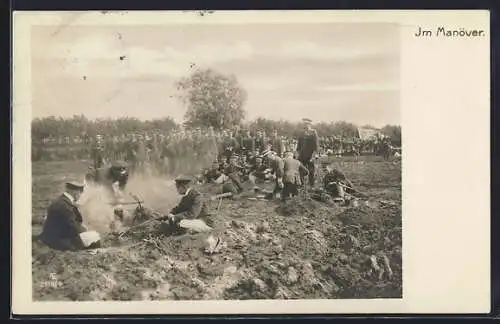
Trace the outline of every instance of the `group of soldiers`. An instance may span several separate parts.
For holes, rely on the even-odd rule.
[[[247,190],[256,192],[260,190],[259,184],[269,182],[274,184],[273,189],[265,195],[267,199],[273,199],[280,195],[281,200],[286,201],[291,197],[299,195],[299,190],[308,184],[315,198],[328,197],[338,202],[347,203],[354,192],[353,185],[340,170],[332,169],[328,163],[321,163],[322,176],[318,178],[317,157],[321,149],[318,135],[311,125],[310,120],[305,120],[306,124],[303,134],[299,137],[294,145],[288,145],[275,131],[268,139],[259,131],[254,139],[249,132],[241,139],[236,139],[230,132],[224,133],[214,141],[212,136],[204,136],[201,132],[195,135],[210,148],[215,148],[215,158],[211,166],[195,177],[181,176],[175,179],[177,191],[183,198],[167,215],[162,215],[158,218],[164,231],[173,232],[185,232],[180,225],[184,219],[202,219],[209,227],[215,221],[207,211],[207,198],[191,185],[197,182],[222,184],[222,193],[236,197]],[[84,183],[68,182],[64,193],[49,206],[41,240],[54,249],[65,250],[77,250],[98,247],[100,243],[100,237],[98,233],[88,230],[82,226],[82,216],[78,209],[78,200],[85,187]],[[135,158],[106,165],[97,145],[94,155],[94,166],[85,177],[86,181],[92,181],[105,186],[118,205],[123,201],[123,194],[127,185],[130,172],[137,167]],[[147,152],[141,139],[135,141],[141,153]],[[115,215],[120,216],[120,208],[115,208]],[[250,188],[244,183],[251,183]],[[207,154],[202,150],[200,154]]]
[[[166,134],[155,132],[148,134],[131,134],[122,138],[97,135],[91,147],[91,155],[96,168],[101,167],[106,161],[119,160],[124,160],[130,165],[131,169],[140,169],[145,165],[150,165],[165,173],[175,174],[183,171],[181,166],[183,162],[180,157],[188,156],[193,158],[210,156],[217,158],[224,157],[228,158],[233,154],[241,155],[260,154],[270,148],[279,156],[283,158],[286,151],[297,152],[299,148],[301,137],[293,138],[279,135],[277,129],[268,134],[262,130],[253,131],[249,130],[225,130],[217,132],[210,128],[203,130],[198,128],[192,131],[176,130]],[[386,159],[390,157],[392,145],[390,137],[382,136],[368,140],[362,140],[358,138],[346,138],[334,136],[319,136],[317,132],[313,130],[315,134],[314,141],[314,148],[317,155],[352,155],[356,156],[366,152],[381,155]],[[306,122],[306,127],[312,126]]]

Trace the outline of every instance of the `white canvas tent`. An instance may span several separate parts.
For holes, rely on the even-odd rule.
[[[360,139],[365,141],[366,140],[374,140],[380,137],[381,134],[380,131],[379,131],[375,129],[364,128],[360,127],[359,129],[358,127],[358,134]]]

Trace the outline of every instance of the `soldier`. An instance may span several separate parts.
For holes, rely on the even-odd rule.
[[[226,158],[228,162],[233,154],[235,154],[239,149],[239,145],[238,141],[234,138],[232,132],[226,132],[227,135],[224,141],[224,155]]]
[[[323,188],[332,198],[337,199],[345,200],[346,198],[345,193],[352,194],[354,189],[352,184],[343,173],[336,169],[330,167],[329,162],[323,162],[322,164],[323,170],[325,174],[323,180]]]
[[[208,226],[213,226],[213,221],[208,213],[207,202],[204,196],[197,190],[191,187],[192,180],[187,177],[178,177],[175,181],[177,191],[182,197],[178,205],[173,208],[168,215],[161,217],[160,220],[167,221],[161,225],[164,232],[169,233],[175,232],[179,233],[186,232],[179,227],[179,223],[184,219],[203,219]]]
[[[283,155],[285,151],[285,146],[283,141],[279,135],[278,134],[277,130],[274,130],[271,137],[269,141],[270,146],[271,144],[271,149],[275,152],[276,152],[279,157],[283,157]]]
[[[47,216],[44,222],[43,230],[40,236],[40,240],[50,247],[57,250],[69,250],[73,251],[100,247],[100,238],[98,233],[94,231],[89,231],[82,225],[83,218],[78,208],[77,203],[84,190],[84,185],[78,182],[71,181],[65,184],[65,192],[53,202],[52,202],[47,211]]]
[[[302,185],[301,179],[301,175],[303,174],[307,175],[308,171],[302,163],[298,160],[293,157],[293,152],[286,152],[283,162],[284,169],[283,182],[282,200],[288,199],[290,195],[294,196],[298,195],[298,187]]]
[[[129,175],[126,163],[122,161],[118,161],[113,163],[111,167],[107,167],[101,168],[94,170],[86,175],[86,180],[90,180],[102,185],[107,188],[112,197],[118,200],[122,199],[123,193],[128,182]]]
[[[267,151],[269,152],[264,152],[263,156],[264,156],[269,164],[271,171],[274,175],[275,179],[275,187],[273,191],[267,198],[270,199],[275,198],[277,193],[283,189],[283,184],[284,166],[283,159],[280,158],[276,153],[272,151]]]
[[[234,155],[230,157],[230,161],[223,173],[227,176],[230,181],[223,186],[223,193],[230,192],[234,194],[239,194],[245,190],[241,182],[240,173],[244,168],[237,163],[238,159],[238,156]]]
[[[297,155],[299,160],[308,170],[309,180],[309,184],[314,187],[315,173],[315,167],[313,159],[313,156],[318,152],[319,148],[318,135],[316,130],[312,128],[310,119],[303,119],[305,123],[305,129],[303,134],[299,138],[297,148]]]
[[[263,162],[263,158],[259,156],[255,157],[255,162],[250,170],[249,175],[249,179],[252,184],[254,184],[258,182],[264,182],[270,178],[270,174],[271,170],[265,166]]]
[[[104,150],[105,150],[104,146],[104,142],[102,136],[103,135],[98,134],[97,136],[96,134],[96,139],[92,147],[91,152],[94,168],[98,169],[99,168],[103,166],[105,161],[104,156]]]
[[[264,133],[262,130],[258,130],[256,134],[255,143],[255,149],[260,153],[265,151],[266,147],[266,142]]]
[[[211,168],[205,171],[204,176],[206,183],[215,183],[222,175],[223,174],[220,168],[218,161],[213,161],[212,164]]]
[[[242,137],[241,142],[241,149],[243,154],[249,155],[249,154],[254,152],[255,150],[255,141],[251,134],[252,133],[248,130],[247,129],[245,136]]]

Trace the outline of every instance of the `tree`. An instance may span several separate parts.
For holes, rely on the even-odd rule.
[[[235,76],[233,75],[228,76],[211,69],[199,69],[187,77],[183,78],[177,82],[177,88],[179,92],[178,98],[187,106],[187,111],[185,115],[185,125],[189,127],[207,127],[211,126],[217,130],[225,128],[230,128],[241,124],[245,116],[245,111],[243,108],[247,98],[247,93],[239,84]]]
[[[399,146],[401,145],[401,126],[397,125],[385,125],[381,130],[382,133],[390,137],[393,144]]]

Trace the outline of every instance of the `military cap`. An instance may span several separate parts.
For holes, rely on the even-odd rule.
[[[78,190],[83,191],[84,189],[84,184],[80,182],[76,181],[69,181],[65,183],[66,188],[72,190]]]
[[[184,184],[191,183],[192,181],[192,179],[186,176],[180,176],[178,177],[174,180],[176,184]]]
[[[302,121],[306,123],[312,123],[312,120],[308,118],[302,118]]]

